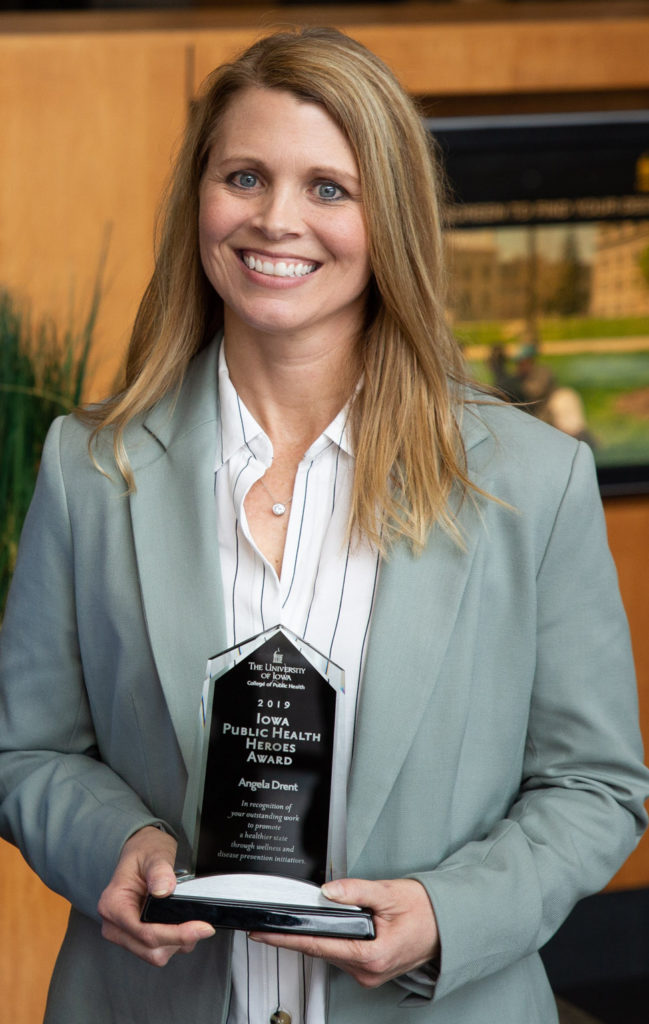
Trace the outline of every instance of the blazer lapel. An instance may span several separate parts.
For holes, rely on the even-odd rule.
[[[458,615],[479,539],[481,515],[472,500],[466,498],[458,518],[467,545],[463,550],[437,526],[433,529],[426,547],[421,556],[413,556],[405,544],[398,545],[382,567],[372,621],[368,651],[362,686],[349,790],[348,813],[348,868],[351,872],[372,832],[386,799],[405,760],[426,703],[430,700]],[[463,431],[467,452],[489,435],[478,419],[469,415]]]
[[[148,443],[140,444],[132,456],[137,488],[130,500],[138,570],[151,647],[166,700],[185,762],[189,765],[197,731],[198,708],[207,659],[226,646],[225,627],[214,497],[214,468],[219,432],[217,397],[217,344],[212,345],[193,360],[178,398],[163,401],[148,415],[143,428],[149,434]]]

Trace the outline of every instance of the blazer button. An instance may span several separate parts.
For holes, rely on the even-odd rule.
[[[292,1024],[292,1020],[291,1016],[288,1012],[279,1009],[274,1012],[270,1018],[270,1024]]]

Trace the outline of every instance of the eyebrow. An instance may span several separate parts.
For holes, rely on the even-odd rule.
[[[355,172],[349,172],[339,168],[323,166],[311,168],[311,173],[314,177],[331,178],[336,178],[342,176],[358,181],[360,176]]]
[[[345,170],[342,167],[324,166],[309,167],[307,172],[309,177],[331,179],[345,178],[361,184],[358,173]],[[241,168],[253,167],[258,168],[265,173],[269,173],[269,167],[263,159],[252,155],[238,154],[226,155],[217,160],[218,164],[234,165]]]

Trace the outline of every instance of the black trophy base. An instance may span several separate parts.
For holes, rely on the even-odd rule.
[[[143,922],[177,924],[195,920],[205,921],[217,928],[370,940],[376,936],[371,912],[363,908],[336,904],[320,895],[319,887],[303,882],[295,882],[296,893],[292,899],[273,902],[269,899],[232,897],[232,885],[218,886],[219,881],[236,879],[238,884],[233,888],[257,888],[246,885],[254,876],[216,876],[179,883],[175,893],[165,898],[147,897],[141,916]],[[270,890],[274,879],[264,876]],[[299,902],[299,895],[308,897]]]
[[[326,910],[303,907],[290,907],[234,901],[230,902],[198,898],[192,899],[172,895],[165,898],[148,897],[142,915],[142,920],[148,922],[176,924],[194,920],[206,921],[214,927],[238,930],[301,934],[367,940],[376,937],[371,913],[361,908],[357,910]]]

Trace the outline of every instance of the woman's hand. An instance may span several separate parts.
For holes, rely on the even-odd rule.
[[[98,909],[103,921],[102,934],[104,938],[123,947],[154,966],[164,966],[176,952],[190,953],[198,941],[214,935],[214,929],[205,922],[187,922],[179,925],[145,924],[140,921],[142,906],[148,893],[158,897],[167,896],[173,892],[176,882],[173,866],[175,858],[176,842],[171,836],[150,825],[133,834],[125,844],[111,881],[100,897]]]
[[[440,948],[438,932],[434,914],[427,892],[419,882],[413,879],[370,881],[355,879],[344,879],[328,883],[323,889],[323,894],[339,903],[360,905],[372,910],[376,932],[375,940],[367,941],[272,934],[254,932],[250,937],[254,940],[299,951],[308,955],[322,958],[349,974],[363,987],[374,988],[423,964],[439,955]]]

